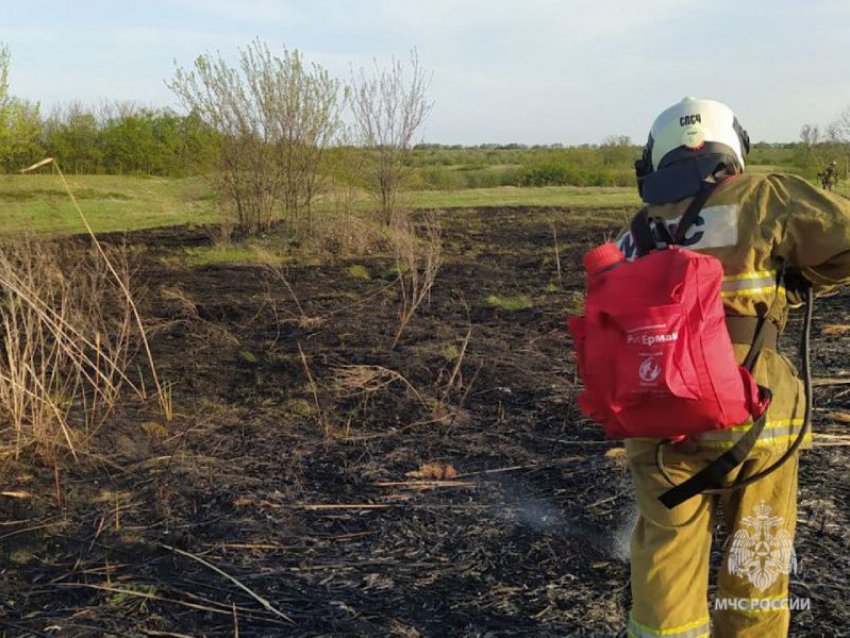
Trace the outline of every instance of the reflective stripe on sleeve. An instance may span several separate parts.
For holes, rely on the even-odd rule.
[[[737,296],[748,296],[769,295],[773,295],[776,289],[775,284],[768,287],[759,287],[737,290],[733,290],[721,291],[721,298],[727,298]],[[785,294],[785,288],[780,285],[779,290],[780,295]]]
[[[665,630],[652,628],[637,622],[633,617],[630,617],[628,630],[630,638],[708,638],[710,630],[710,621],[708,616],[698,621],[672,629]]]
[[[772,293],[776,290],[776,271],[756,271],[736,275],[724,276],[721,291],[721,297],[742,296],[751,296]],[[784,288],[780,285],[780,292],[784,292]]]
[[[724,282],[732,282],[737,281],[770,278],[775,281],[777,271],[773,270],[767,271],[755,271],[742,273],[734,275],[726,275],[722,278]]]

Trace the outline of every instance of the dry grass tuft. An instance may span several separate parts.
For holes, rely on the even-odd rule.
[[[380,224],[374,219],[374,215],[367,212],[332,208],[314,216],[311,220],[308,228],[302,228],[301,236],[304,246],[312,253],[323,253],[335,258],[355,257],[378,253],[386,247],[386,237]]]
[[[358,394],[367,395],[373,395],[395,384],[400,384],[410,392],[426,410],[430,409],[429,405],[418,390],[401,374],[395,371],[381,366],[359,365],[348,365],[334,369],[335,386],[341,393],[354,395]]]
[[[410,213],[398,211],[394,216],[393,224],[389,231],[389,238],[395,258],[401,297],[401,306],[399,312],[399,326],[391,348],[396,347],[405,329],[421,305],[430,301],[430,296],[443,260],[441,226],[436,212],[427,212],[422,215],[421,221],[415,222]]]
[[[129,287],[130,269],[123,249],[111,253],[112,268],[107,269],[99,251],[73,242],[39,241],[29,238],[18,238],[0,246],[0,419],[12,428],[16,455],[27,446],[35,445],[42,454],[52,458],[60,446],[76,455],[77,447],[97,430],[114,407],[122,388],[128,386],[141,395],[143,391],[129,380],[125,372],[134,349],[135,325],[122,288]],[[116,284],[115,275],[121,278],[123,286]]]
[[[54,241],[19,236],[0,244],[0,436],[7,434],[16,456],[30,446],[40,455],[55,461],[60,450],[66,450],[75,458],[113,410],[124,387],[146,399],[145,385],[132,383],[126,372],[139,346],[145,351],[162,413],[168,421],[173,417],[171,385],[160,382],[132,290],[127,248],[107,249],[98,241],[57,163],[48,158],[22,172],[29,172],[51,164],[88,233],[88,243],[75,240]]]
[[[296,306],[299,314],[290,313],[290,318],[286,321],[291,321],[300,328],[311,331],[317,330],[323,326],[326,321],[325,317],[311,316],[307,314],[287,277],[285,267],[280,259],[266,249],[256,245],[254,249],[261,265],[274,281],[280,282],[285,287]],[[276,316],[278,312],[277,304],[273,301],[271,293],[267,297]]]
[[[413,478],[437,480],[448,480],[456,478],[458,474],[454,466],[450,464],[432,463],[427,463],[420,466],[418,470],[405,473],[405,477]]]

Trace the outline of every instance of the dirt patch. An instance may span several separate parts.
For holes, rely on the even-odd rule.
[[[163,264],[162,253],[207,241],[202,231],[173,229],[129,235],[138,248],[152,312],[159,322],[152,342],[164,376],[175,382],[176,421],[163,424],[149,406],[125,405],[103,437],[100,455],[57,476],[49,469],[6,462],[4,489],[26,491],[32,498],[0,497],[0,636],[106,636],[245,636],[620,636],[628,608],[628,537],[634,516],[629,478],[622,459],[575,407],[575,372],[564,312],[581,288],[580,257],[587,247],[604,239],[622,222],[622,212],[531,209],[491,210],[443,213],[447,258],[428,308],[411,323],[397,349],[389,350],[397,327],[397,292],[392,285],[393,264],[381,257],[287,270],[296,298],[258,266],[186,268]],[[798,553],[804,565],[793,591],[812,600],[812,610],[795,614],[794,636],[841,635],[850,619],[843,605],[846,581],[848,466],[846,447],[819,448],[803,457]],[[845,336],[832,334],[815,338],[819,377],[843,375]],[[850,408],[846,389],[834,386],[818,389],[818,431],[842,433],[823,416]],[[849,297],[844,293],[818,310],[824,324],[844,324]],[[452,475],[406,476],[427,464],[454,469]],[[353,263],[369,270],[369,279],[348,274]],[[560,245],[560,278],[554,248],[553,225]],[[493,299],[523,299],[522,304],[492,303]]]

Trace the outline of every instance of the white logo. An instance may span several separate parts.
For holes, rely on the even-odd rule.
[[[642,381],[646,383],[652,383],[657,380],[661,373],[661,366],[653,357],[649,357],[642,362],[639,368],[639,375]]]
[[[785,525],[783,518],[771,515],[772,507],[763,502],[755,507],[755,517],[744,517],[741,521],[753,531],[741,529],[734,534],[728,561],[729,573],[739,577],[746,577],[759,591],[764,591],[776,582],[780,574],[796,573],[797,560],[791,535],[787,530],[780,528]]]
[[[657,334],[653,335],[647,334],[637,335],[639,334],[628,334],[627,339],[627,345],[637,344],[647,346],[651,346],[657,343],[668,343],[677,341],[679,337],[678,332],[673,332],[666,334]]]

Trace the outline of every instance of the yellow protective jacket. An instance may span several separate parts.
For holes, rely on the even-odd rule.
[[[780,329],[784,329],[789,308],[800,299],[789,299],[784,288],[776,289],[777,272],[784,260],[787,269],[798,271],[814,285],[815,295],[850,281],[850,201],[817,188],[800,177],[781,174],[745,174],[727,180],[716,188],[704,206],[697,220],[687,232],[683,247],[714,255],[722,261],[725,276],[721,293],[728,316],[758,317],[768,313]],[[764,349],[753,372],[758,383],[772,390],[773,398],[758,446],[788,446],[802,429],[805,405],[803,386],[794,367],[786,357],[770,349]],[[708,433],[697,437],[704,445],[720,448],[730,448],[750,424],[745,424],[736,428]],[[649,207],[650,216],[663,217],[673,228],[691,201],[687,200]],[[617,242],[629,259],[637,252],[630,232],[626,231]],[[736,353],[741,362],[749,349],[749,344],[735,344]],[[811,443],[809,434],[804,444],[807,448]]]

